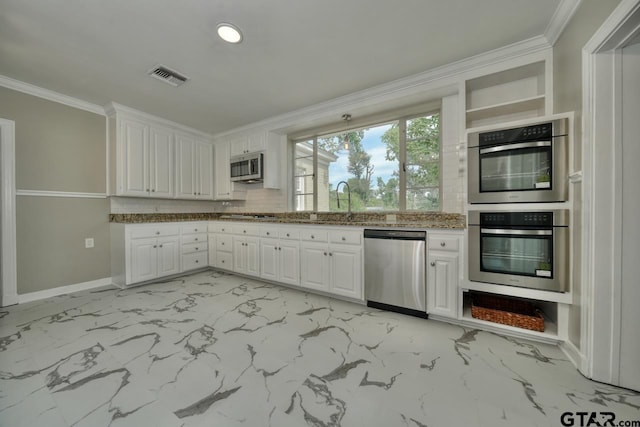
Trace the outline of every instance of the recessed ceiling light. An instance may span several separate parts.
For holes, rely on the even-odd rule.
[[[239,29],[235,26],[231,24],[227,23],[220,23],[217,27],[217,31],[219,36],[225,41],[232,43],[239,43],[243,40],[242,34]]]

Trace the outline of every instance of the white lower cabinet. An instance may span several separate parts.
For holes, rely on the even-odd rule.
[[[300,246],[299,242],[269,238],[261,238],[260,243],[260,256],[261,266],[260,277],[269,280],[294,285],[300,285]]]
[[[256,276],[260,275],[259,242],[258,237],[233,236],[233,271],[247,275]]]
[[[129,284],[151,280],[157,278],[180,273],[180,239],[178,235],[173,236],[159,237],[147,237],[130,239],[129,250],[129,266],[126,284]]]
[[[303,232],[300,255],[301,275],[301,286],[306,288],[319,290],[356,299],[362,299],[363,293],[362,264],[362,230],[331,230],[327,233],[323,230],[317,229]],[[317,240],[329,240],[326,244]]]
[[[463,238],[461,233],[455,234],[449,234],[429,233],[427,240],[427,314],[451,318],[457,318],[458,300],[458,289],[460,277],[460,265],[462,258],[462,242]]]

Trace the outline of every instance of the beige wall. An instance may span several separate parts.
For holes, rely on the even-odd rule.
[[[554,48],[554,113],[575,111],[574,148],[574,163],[571,171],[580,171],[581,167],[582,146],[581,142],[582,102],[582,48],[618,4],[620,0],[582,0],[580,7],[558,40]],[[581,230],[582,200],[582,184],[572,184],[574,197],[574,212],[572,220],[573,238],[573,269],[574,275],[573,286],[574,304],[570,307],[569,340],[580,349],[580,337],[581,311],[580,302],[582,291],[581,262],[582,250]]]
[[[0,87],[0,117],[15,122],[16,141],[16,190],[106,193],[106,121],[104,116]],[[107,199],[70,198],[18,196],[16,204],[17,226],[17,270],[18,294],[21,294],[110,277],[109,226],[108,222],[109,204]],[[95,238],[95,248],[84,249],[84,240],[87,236]]]

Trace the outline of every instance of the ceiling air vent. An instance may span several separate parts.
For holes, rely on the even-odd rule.
[[[186,82],[189,78],[180,73],[170,69],[162,65],[158,65],[151,69],[148,73],[151,76],[169,84],[176,87]]]

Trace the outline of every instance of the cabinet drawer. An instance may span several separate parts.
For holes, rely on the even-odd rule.
[[[208,238],[207,234],[202,233],[204,234],[193,234],[183,235],[182,238],[182,244],[198,243],[202,243],[206,244]]]
[[[275,227],[260,227],[260,237],[267,238],[278,238],[280,230],[279,228]]]
[[[279,233],[279,237],[282,239],[295,240],[299,240],[300,238],[300,230],[296,229],[290,230],[292,229],[280,229]]]
[[[233,266],[233,258],[231,253],[229,252],[222,252],[218,251],[216,254],[216,267],[222,269],[232,270]]]
[[[184,225],[181,228],[181,232],[184,236],[184,234],[189,234],[206,233],[208,228],[206,224],[204,223],[200,223],[196,224],[192,224]]]
[[[185,254],[189,253],[206,252],[208,249],[208,245],[205,240],[202,242],[193,243],[187,244],[183,244],[182,247],[182,253]]]
[[[233,233],[238,235],[251,236],[259,236],[259,227],[254,225],[251,225],[242,224],[238,225],[234,225],[233,228]]]
[[[208,231],[211,232],[219,234],[231,233],[232,231],[232,227],[231,223],[210,223],[208,226]]]
[[[200,268],[208,266],[208,256],[206,252],[202,252],[200,253],[196,253],[184,254],[182,257],[182,263],[183,271],[186,271]]]
[[[131,238],[146,238],[150,237],[171,236],[180,234],[180,230],[179,226],[173,226],[159,225],[156,227],[150,227],[146,226],[142,227],[132,227],[130,234]]]
[[[305,241],[328,242],[328,232],[323,230],[313,229],[305,229],[300,231],[300,239]]]
[[[449,235],[429,235],[428,240],[428,250],[433,250],[458,251],[460,245],[458,237]]]
[[[227,252],[231,252],[232,250],[232,236],[230,235],[219,235],[218,237],[217,235],[216,250],[218,251]]]
[[[345,230],[334,230],[329,232],[329,238],[331,243],[337,243],[348,244],[361,245],[362,239],[363,231]]]

